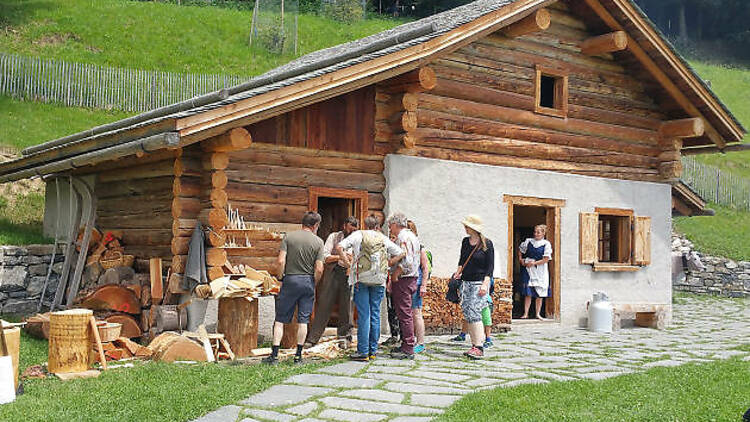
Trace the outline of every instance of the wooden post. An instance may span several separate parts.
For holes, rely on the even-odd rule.
[[[152,304],[156,305],[160,304],[163,297],[162,263],[162,258],[151,258],[149,262],[150,266],[150,279]]]
[[[589,56],[625,50],[627,47],[628,41],[627,34],[623,31],[617,31],[587,39],[579,44],[582,53]]]
[[[232,350],[237,357],[243,357],[250,356],[250,352],[257,347],[258,333],[258,301],[254,300],[251,302],[244,298],[221,298],[219,302],[217,332],[224,334],[225,338],[229,343]]]
[[[541,8],[525,18],[506,27],[502,32],[507,36],[513,38],[541,31],[548,29],[551,23],[551,17],[549,12],[546,8]]]

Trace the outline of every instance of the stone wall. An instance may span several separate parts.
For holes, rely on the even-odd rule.
[[[689,240],[673,233],[672,242],[672,249],[674,254],[697,253],[706,270],[691,271],[686,274],[679,271],[673,278],[673,290],[678,291],[734,297],[750,297],[750,261],[736,261],[726,258],[707,255],[694,250],[694,246]]]
[[[35,313],[37,308],[49,267],[54,245],[29,245],[24,247],[14,246],[0,246],[0,314],[7,315],[23,316]],[[58,250],[55,257],[55,263],[45,294],[45,300],[50,301],[54,296],[62,267],[63,256],[62,251]]]

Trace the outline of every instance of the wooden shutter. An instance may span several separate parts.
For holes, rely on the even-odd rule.
[[[634,264],[641,266],[650,265],[651,261],[651,217],[642,217],[636,217],[635,216],[633,234],[634,240],[633,244],[634,250]]]
[[[598,261],[597,248],[598,250],[598,213],[580,213],[580,264],[593,264]]]

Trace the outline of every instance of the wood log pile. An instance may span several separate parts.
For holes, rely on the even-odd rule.
[[[445,298],[448,289],[447,285],[449,280],[444,278],[431,278],[427,288],[427,292],[423,299],[423,314],[426,331],[432,334],[451,334],[460,332],[463,320],[463,315],[460,305],[450,303]],[[512,313],[512,286],[501,279],[496,279],[493,300],[493,310],[492,314],[493,330],[506,331],[510,328]]]

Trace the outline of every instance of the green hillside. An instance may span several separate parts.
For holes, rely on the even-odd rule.
[[[19,150],[42,142],[85,130],[95,126],[121,119],[130,116],[126,113],[110,111],[97,110],[15,100],[4,96],[0,96],[0,146],[11,146]]]
[[[702,77],[711,82],[712,88],[746,128],[750,130],[750,69],[733,68],[696,62],[691,63]],[[723,170],[731,172],[746,178],[750,178],[750,150],[741,152],[731,152],[724,154],[710,154],[697,156],[698,160],[706,164],[717,166]],[[746,136],[745,143],[750,142],[750,137]]]
[[[167,3],[118,0],[0,0],[0,51],[73,61],[139,69],[195,73],[217,73],[233,75],[256,75],[289,61],[291,56],[277,56],[258,49],[248,49],[248,38],[252,12],[215,7],[179,6]],[[348,24],[313,15],[300,14],[299,19],[299,53],[303,54],[379,32],[397,25],[403,21],[379,18]]]

